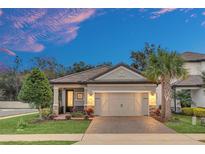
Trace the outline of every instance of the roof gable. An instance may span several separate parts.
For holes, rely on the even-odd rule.
[[[122,65],[118,65],[118,66],[113,68],[102,74],[93,79],[95,81],[148,81],[147,79],[135,70],[125,65],[121,64]]]

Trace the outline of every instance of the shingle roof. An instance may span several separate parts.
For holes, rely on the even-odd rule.
[[[95,76],[104,72],[111,68],[111,67],[104,65],[99,67],[94,68],[84,71],[76,73],[71,74],[66,76],[51,80],[51,83],[77,83],[84,82],[90,79],[91,78],[95,77]]]
[[[189,87],[187,86],[193,87],[202,86],[203,85],[203,81],[201,76],[199,75],[190,75],[186,78],[187,79],[181,80],[176,81],[173,85],[175,87],[181,87],[186,86]]]
[[[183,52],[181,56],[185,61],[190,62],[205,61],[205,54],[200,53],[188,52],[184,52],[184,54]]]
[[[145,83],[143,84],[150,83],[155,83],[151,81],[150,82],[147,78],[143,77],[145,78],[141,80],[132,81],[134,80],[124,81],[96,81],[95,79],[100,76],[109,72],[118,67],[123,66],[141,75],[136,69],[129,67],[129,66],[122,63],[119,64],[113,67],[107,66],[102,66],[91,69],[84,71],[72,74],[66,76],[51,80],[50,82],[53,84],[74,83],[84,84],[87,83],[97,83],[95,84],[102,83],[113,83],[111,84],[120,83],[126,83],[124,84],[133,83],[142,83],[140,84]]]

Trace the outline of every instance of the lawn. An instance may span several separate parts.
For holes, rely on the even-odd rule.
[[[166,126],[170,128],[175,130],[176,132],[181,133],[205,133],[205,126],[203,126],[200,124],[200,120],[198,117],[197,121],[197,125],[192,125],[192,116],[187,116],[183,115],[173,114],[173,118],[179,119],[177,120],[172,120],[168,122],[165,123]]]
[[[24,116],[0,120],[0,134],[56,134],[75,133],[84,133],[89,125],[90,123],[90,121],[86,120],[75,120],[55,121],[47,121],[35,123],[34,121],[38,118],[38,114],[31,114],[33,115],[28,115]],[[22,130],[17,129],[17,124],[21,119],[27,123],[27,126]]]
[[[76,143],[75,141],[10,141],[6,142],[0,142],[0,145],[70,145]]]

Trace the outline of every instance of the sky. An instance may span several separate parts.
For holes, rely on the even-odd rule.
[[[123,62],[128,64],[131,62],[130,57],[131,51],[142,49],[146,42],[155,44],[179,52],[189,51],[205,53],[205,9],[176,9],[172,8],[154,9],[144,9],[139,9],[0,9],[0,67],[7,65],[11,65],[15,56],[19,56],[23,61],[23,67],[28,68],[31,64],[30,59],[34,57],[54,57],[58,62],[67,66],[79,61],[84,61],[87,63],[95,65],[104,62],[111,62],[115,64]]]

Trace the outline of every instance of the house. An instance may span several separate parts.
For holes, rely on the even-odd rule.
[[[205,54],[190,52],[185,52],[181,55],[185,62],[184,64],[184,68],[186,68],[188,72],[188,74],[187,78],[183,80],[183,79],[177,81],[173,83],[173,88],[175,92],[183,89],[190,90],[191,94],[192,101],[195,103],[191,105],[194,106],[201,107],[205,107],[205,94],[203,86],[202,88],[203,82],[201,75],[205,70]],[[175,100],[174,98],[173,103],[176,112],[178,110],[180,106],[176,99]]]
[[[77,73],[75,73],[59,78],[51,80],[54,88],[54,100],[53,109],[56,114],[69,112],[74,109],[77,110],[83,110],[87,108],[94,108],[94,115],[109,116],[128,116],[149,115],[150,111],[151,110],[157,107],[161,104],[161,85],[157,85],[156,83],[150,81],[135,69],[127,65],[123,64],[119,64],[113,67],[107,66],[101,66]],[[199,107],[205,107],[205,94],[201,74],[205,69],[205,54],[189,52],[185,52],[181,55],[185,62],[184,65],[188,72],[188,75],[186,79],[182,79],[173,81],[172,86],[174,92],[184,89],[190,90],[192,99],[194,103],[193,105]],[[180,103],[174,98],[173,98],[171,106],[174,111],[180,110]]]
[[[94,108],[94,115],[105,116],[134,116],[149,115],[149,109],[156,106],[156,83],[150,81],[136,70],[128,65],[123,64],[119,64],[113,67],[107,66],[101,66],[77,73],[74,73],[66,76],[51,80],[54,90],[54,99],[53,110],[56,114],[68,112],[74,109],[77,110],[83,110],[87,108]]]

